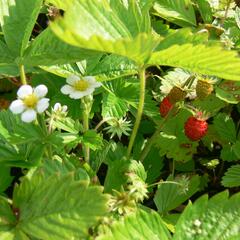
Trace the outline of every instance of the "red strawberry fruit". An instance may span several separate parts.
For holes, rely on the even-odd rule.
[[[208,128],[208,124],[205,119],[202,118],[202,113],[200,113],[196,115],[198,116],[193,116],[189,117],[185,123],[184,130],[185,128],[185,134],[189,139],[193,141],[197,141],[199,140],[206,135]]]
[[[160,104],[159,110],[162,117],[166,117],[169,111],[173,108],[173,104],[171,103],[169,98],[167,97],[163,98],[163,99]]]

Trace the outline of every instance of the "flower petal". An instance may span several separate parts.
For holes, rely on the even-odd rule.
[[[102,83],[98,82],[96,82],[91,85],[91,86],[95,88],[101,87],[102,85]]]
[[[74,92],[70,94],[70,98],[77,99],[79,99],[83,97],[91,94],[94,90],[94,88],[89,88],[85,91],[74,91]]]
[[[59,111],[61,108],[61,104],[60,103],[56,103],[53,108],[54,111]]]
[[[90,85],[90,86],[96,88],[101,86],[103,84],[101,83],[96,81],[95,77],[91,76],[87,76],[82,79],[86,80]]]
[[[70,94],[75,91],[74,88],[69,85],[65,85],[61,88],[61,92],[64,94],[68,94],[66,95]]]
[[[16,100],[12,102],[9,108],[10,109],[12,113],[17,114],[19,114],[23,112],[25,108],[25,106],[22,100]]]
[[[35,120],[37,115],[35,110],[31,109],[30,109],[26,110],[26,111],[22,113],[21,118],[23,122],[25,122],[29,123]]]
[[[48,89],[45,85],[41,84],[42,85],[38,85],[34,90],[34,94],[39,98],[42,98],[43,97],[47,94],[48,90]]]
[[[37,108],[37,112],[39,113],[43,113],[49,106],[49,99],[47,98],[42,98],[42,99],[38,101],[36,108]]]
[[[76,75],[69,75],[71,76],[67,77],[66,81],[68,84],[73,85],[76,81],[80,80],[80,77]]]
[[[95,83],[96,81],[95,77],[91,76],[87,76],[83,77],[83,79],[90,83],[91,85],[91,83]]]
[[[68,108],[66,105],[63,105],[62,108],[62,112],[67,112]]]
[[[29,85],[22,85],[17,92],[18,97],[22,99],[27,96],[33,93],[33,88]]]

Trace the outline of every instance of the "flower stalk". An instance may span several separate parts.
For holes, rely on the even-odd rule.
[[[22,64],[19,65],[20,77],[22,85],[27,85],[27,82],[25,72],[24,65]]]
[[[82,99],[82,103],[83,115],[82,113],[83,121],[83,131],[84,133],[89,130],[89,114],[91,110],[92,103],[92,99],[89,99],[91,98],[87,96],[83,98]],[[90,148],[84,144],[83,145],[83,149],[85,162],[87,162],[88,163],[90,159]]]
[[[146,77],[145,74],[145,67],[141,67],[139,71],[140,85],[140,93],[138,109],[136,118],[132,133],[130,139],[127,151],[127,156],[128,160],[130,158],[133,146],[138,130],[140,123],[143,111],[144,106],[145,94]]]

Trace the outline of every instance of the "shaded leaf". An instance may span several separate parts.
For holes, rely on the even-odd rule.
[[[167,20],[183,27],[190,26],[195,26],[196,24],[195,13],[191,1],[187,0],[159,0],[155,1],[153,9],[155,10],[154,14],[159,16]]]
[[[160,184],[154,198],[154,201],[160,213],[163,214],[179,206],[179,205],[187,200],[198,191],[199,186],[200,182],[200,177],[197,175],[189,179],[188,189],[184,192],[183,190],[184,186],[177,185],[172,183],[168,183]],[[181,176],[179,176],[179,181],[176,179],[175,181],[180,183]],[[166,180],[174,180],[170,178],[169,178]]]

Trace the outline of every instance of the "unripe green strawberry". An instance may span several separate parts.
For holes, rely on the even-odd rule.
[[[196,92],[197,96],[199,99],[203,99],[210,95],[212,93],[213,89],[212,81],[211,83],[209,80],[205,79],[199,79],[197,82],[196,88]]]
[[[193,116],[189,117],[185,123],[184,127],[185,131],[185,135],[191,140],[193,141],[197,141],[199,140],[206,135],[208,128],[208,124],[206,121],[206,119],[202,119],[201,117],[202,113],[199,113],[198,116]]]
[[[164,98],[160,104],[159,110],[162,117],[166,117],[168,113],[173,107],[173,105],[169,99],[168,96]]]
[[[176,86],[174,86],[171,90],[168,95],[168,97],[171,103],[174,103],[184,100],[187,94],[187,92],[181,88]]]

